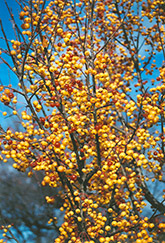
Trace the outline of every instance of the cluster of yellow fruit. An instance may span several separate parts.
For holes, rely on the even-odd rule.
[[[2,236],[5,238],[9,238],[7,239],[11,238],[15,239],[12,237],[14,237],[12,231],[11,233],[11,229],[12,225],[4,225],[6,226],[2,225],[0,228],[0,230],[4,231],[3,232]],[[0,239],[0,243],[6,243],[7,241],[3,239]]]

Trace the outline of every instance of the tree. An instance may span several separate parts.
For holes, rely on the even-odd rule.
[[[58,188],[64,201],[61,209],[64,213],[64,218],[59,228],[59,234],[54,242],[77,242],[137,242],[159,242],[163,236],[164,225],[163,220],[165,210],[163,190],[163,178],[165,155],[165,127],[165,67],[162,61],[165,60],[164,42],[165,34],[164,26],[165,22],[164,1],[158,0],[148,1],[124,0],[100,0],[60,1],[29,0],[31,1],[19,1],[21,26],[15,22],[15,17],[7,4],[13,25],[15,36],[15,40],[9,40],[1,21],[2,35],[8,49],[1,49],[1,59],[16,75],[19,88],[15,88],[11,85],[1,85],[1,102],[12,110],[13,115],[18,116],[22,128],[21,132],[10,129],[5,130],[1,129],[1,160],[5,162],[9,159],[14,159],[13,168],[23,172],[27,171],[30,177],[34,171],[43,171],[42,187],[48,185],[53,188]],[[156,184],[161,197],[156,198],[149,186]],[[55,199],[47,195],[47,203],[52,203]],[[146,217],[145,213],[145,207],[150,208],[150,212]],[[5,59],[6,55],[11,57],[12,64]],[[19,100],[24,100],[24,107],[19,104]]]
[[[54,231],[59,229],[54,227],[53,225],[49,225],[48,221],[53,219],[56,220],[55,216],[62,215],[59,209],[62,205],[62,201],[58,193],[58,192],[47,186],[42,188],[40,184],[41,178],[41,174],[36,172],[34,176],[29,179],[26,174],[11,170],[8,171],[1,168],[0,177],[0,202],[1,200],[0,209],[0,225],[13,225],[12,230],[15,237],[22,242],[52,242],[52,238],[55,234]],[[53,204],[46,204],[46,199],[45,199],[48,195],[56,197],[56,199]],[[9,233],[8,239],[12,238]]]

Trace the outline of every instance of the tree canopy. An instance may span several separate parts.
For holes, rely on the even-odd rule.
[[[19,120],[20,130],[10,127],[1,129],[0,141],[1,145],[0,158],[2,163],[12,159],[14,168],[21,172],[26,172],[30,178],[35,171],[43,171],[42,186],[50,187],[58,192],[63,204],[60,209],[64,214],[63,220],[50,218],[49,223],[54,225],[57,236],[52,242],[61,243],[128,242],[144,243],[161,241],[165,226],[163,222],[165,212],[163,182],[164,184],[165,138],[165,23],[165,3],[160,0],[147,1],[131,0],[57,0],[53,1],[45,0],[18,1],[20,23],[17,22],[10,6],[5,2],[9,12],[15,38],[9,40],[3,21],[0,21],[1,35],[6,47],[0,50],[0,59],[15,75],[17,82],[17,86],[11,82],[3,83],[0,87],[0,100],[9,111],[2,111],[4,116]],[[52,194],[45,197],[48,204],[53,204],[58,198]],[[10,227],[3,225],[4,237],[8,238]],[[159,192],[159,197],[153,194],[152,186]],[[17,238],[13,235],[13,239],[18,242]],[[146,207],[149,213],[145,215]]]

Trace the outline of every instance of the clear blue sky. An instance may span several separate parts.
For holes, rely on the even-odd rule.
[[[10,20],[10,16],[6,6],[4,0],[0,0],[1,4],[0,13],[0,18],[2,21],[3,26],[7,36],[10,39],[14,38],[14,36],[12,28],[12,24]],[[12,11],[17,22],[19,21],[18,12],[18,4],[17,6],[16,1],[10,0],[6,0],[7,2],[7,3]],[[3,80],[3,84],[8,84],[8,79],[7,74],[8,72],[6,66],[0,63],[0,78],[2,82]],[[6,46],[3,40],[1,38],[0,41],[0,46],[1,48],[5,48]],[[0,36],[2,36],[2,33],[0,29]]]

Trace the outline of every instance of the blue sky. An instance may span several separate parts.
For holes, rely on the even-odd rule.
[[[2,21],[3,26],[8,38],[10,39],[14,38],[14,36],[12,28],[12,24],[10,20],[10,16],[8,12],[7,8],[3,0],[1,0],[0,17],[0,18]],[[8,84],[9,78],[10,77],[7,77],[8,70],[6,66],[6,65],[0,63],[0,78],[2,82],[3,80],[3,84]],[[14,15],[14,18],[17,20],[15,21],[19,21],[18,14],[18,4],[17,6],[16,1],[11,0],[7,0],[7,2],[10,8],[11,8]],[[5,48],[3,47],[7,47],[2,39],[0,39],[0,47]],[[2,36],[2,33],[0,29],[0,36]]]

